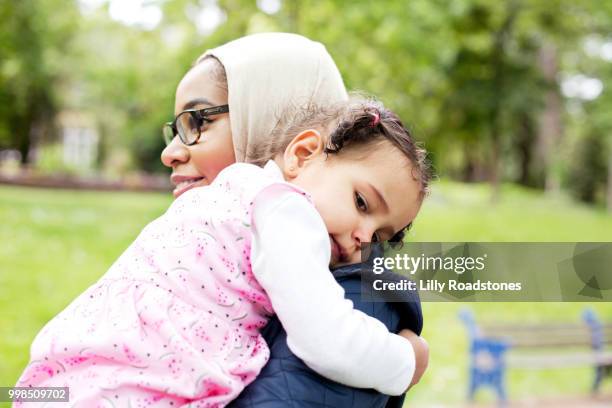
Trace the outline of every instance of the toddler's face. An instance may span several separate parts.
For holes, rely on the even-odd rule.
[[[173,169],[171,180],[176,187],[173,193],[175,198],[192,187],[210,184],[221,170],[235,162],[230,122],[228,113],[210,116],[212,122],[207,125],[197,144],[190,146],[184,145],[177,136],[162,152],[161,158],[164,165]],[[175,115],[187,109],[194,108],[204,108],[228,104],[227,91],[221,88],[214,79],[213,72],[215,61],[208,58],[192,68],[181,81],[176,91]]]
[[[380,145],[348,152],[339,156],[320,154],[304,164],[293,179],[288,180],[302,188],[312,195],[315,206],[323,218],[329,234],[332,253],[330,264],[336,266],[361,262],[361,244],[365,242],[382,241],[387,240],[414,220],[420,208],[420,183],[413,179],[410,162],[400,151],[389,142],[384,142]]]

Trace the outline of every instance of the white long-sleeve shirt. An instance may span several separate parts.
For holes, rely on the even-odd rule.
[[[253,273],[269,297],[274,309],[287,333],[288,347],[311,368],[322,375],[340,383],[356,387],[373,388],[388,395],[399,395],[408,388],[415,370],[415,356],[411,344],[407,339],[389,332],[383,323],[353,308],[352,302],[344,297],[344,291],[328,270],[331,252],[329,237],[322,219],[308,199],[300,194],[285,191],[278,193],[274,200],[255,201],[253,217],[254,223],[251,257]],[[280,169],[271,161],[265,168],[270,172],[273,165],[281,178]]]

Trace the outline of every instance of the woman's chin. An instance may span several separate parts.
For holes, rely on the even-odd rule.
[[[194,182],[184,183],[182,183],[176,186],[172,193],[175,199],[187,191],[193,188],[198,187],[204,186],[208,185],[207,179],[205,177]]]

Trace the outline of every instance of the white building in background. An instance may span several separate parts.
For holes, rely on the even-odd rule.
[[[98,150],[98,135],[94,128],[80,127],[64,127],[62,131],[63,159],[66,165],[82,168],[92,168],[96,161]]]
[[[78,112],[71,111],[61,113],[58,118],[60,139],[62,147],[62,156],[64,164],[70,167],[82,169],[94,169],[98,156],[99,136],[93,120],[89,115]]]

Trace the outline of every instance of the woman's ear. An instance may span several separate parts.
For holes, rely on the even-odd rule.
[[[320,132],[314,129],[309,129],[300,133],[290,142],[285,151],[283,156],[284,170],[285,176],[289,179],[296,177],[302,169],[315,159],[320,158],[324,151],[324,141]]]

